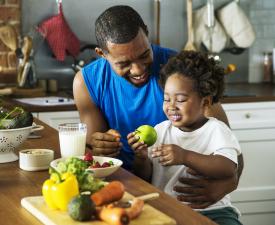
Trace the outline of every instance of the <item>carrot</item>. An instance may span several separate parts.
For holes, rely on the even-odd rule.
[[[114,201],[120,200],[123,196],[125,189],[124,185],[121,182],[117,181],[113,181],[111,182],[98,191],[91,195],[91,198],[95,205],[98,206],[99,206],[110,203]]]
[[[131,207],[127,209],[126,210],[127,213],[130,219],[134,219],[140,215],[142,211],[144,205],[144,201],[140,199],[136,198],[134,198],[131,204]]]
[[[109,224],[110,225],[126,225],[128,224],[130,220],[128,215],[125,209],[117,207],[114,207],[113,204],[111,204],[101,208],[98,213],[98,217],[103,221]]]

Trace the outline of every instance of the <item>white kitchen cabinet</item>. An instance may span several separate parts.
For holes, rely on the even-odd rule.
[[[59,111],[57,112],[41,112],[37,113],[37,118],[52,127],[56,129],[58,129],[58,125],[64,123],[71,123],[80,122],[79,114],[78,111]]]
[[[241,103],[223,104],[223,107],[226,112],[231,128],[239,140],[244,159],[244,169],[237,190],[231,194],[233,204],[238,207],[242,214],[241,220],[244,225],[275,225],[275,215],[275,162],[275,102],[255,102],[251,103]]]

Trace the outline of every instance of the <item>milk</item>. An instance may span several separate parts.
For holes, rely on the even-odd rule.
[[[86,139],[86,132],[80,131],[62,131],[64,132],[59,132],[59,137],[61,156],[64,157],[76,156],[80,156],[84,155],[85,151]]]

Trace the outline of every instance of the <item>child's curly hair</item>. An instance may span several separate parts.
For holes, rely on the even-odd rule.
[[[212,103],[217,103],[223,95],[224,87],[224,68],[218,65],[218,62],[211,57],[210,59],[206,53],[192,51],[182,51],[175,56],[169,59],[168,63],[163,67],[160,73],[160,85],[164,88],[166,81],[168,77],[176,73],[189,78],[194,81],[194,91],[197,91],[201,97],[212,96]]]

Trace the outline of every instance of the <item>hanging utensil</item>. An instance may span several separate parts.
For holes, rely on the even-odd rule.
[[[30,68],[30,64],[29,59],[31,55],[32,49],[32,40],[29,36],[25,36],[24,38],[22,50],[23,57],[24,58],[19,61],[17,79],[18,85],[19,87],[23,87],[25,83],[26,79],[28,73]]]
[[[10,25],[4,25],[0,27],[0,41],[1,41],[9,48],[13,51],[15,51],[17,47],[17,35],[14,27]]]
[[[154,5],[154,14],[156,23],[155,30],[156,37],[155,40],[155,44],[160,45],[160,1],[162,0],[155,0]]]
[[[209,46],[209,50],[212,54],[213,50],[213,33],[215,24],[214,13],[214,4],[213,0],[208,0],[207,3],[207,25],[209,32],[209,38],[210,42]]]
[[[187,22],[188,28],[187,26],[188,34],[188,39],[186,44],[184,48],[184,50],[192,50],[196,51],[196,49],[194,45],[194,35],[193,31],[192,16],[192,0],[186,0],[187,16]]]

